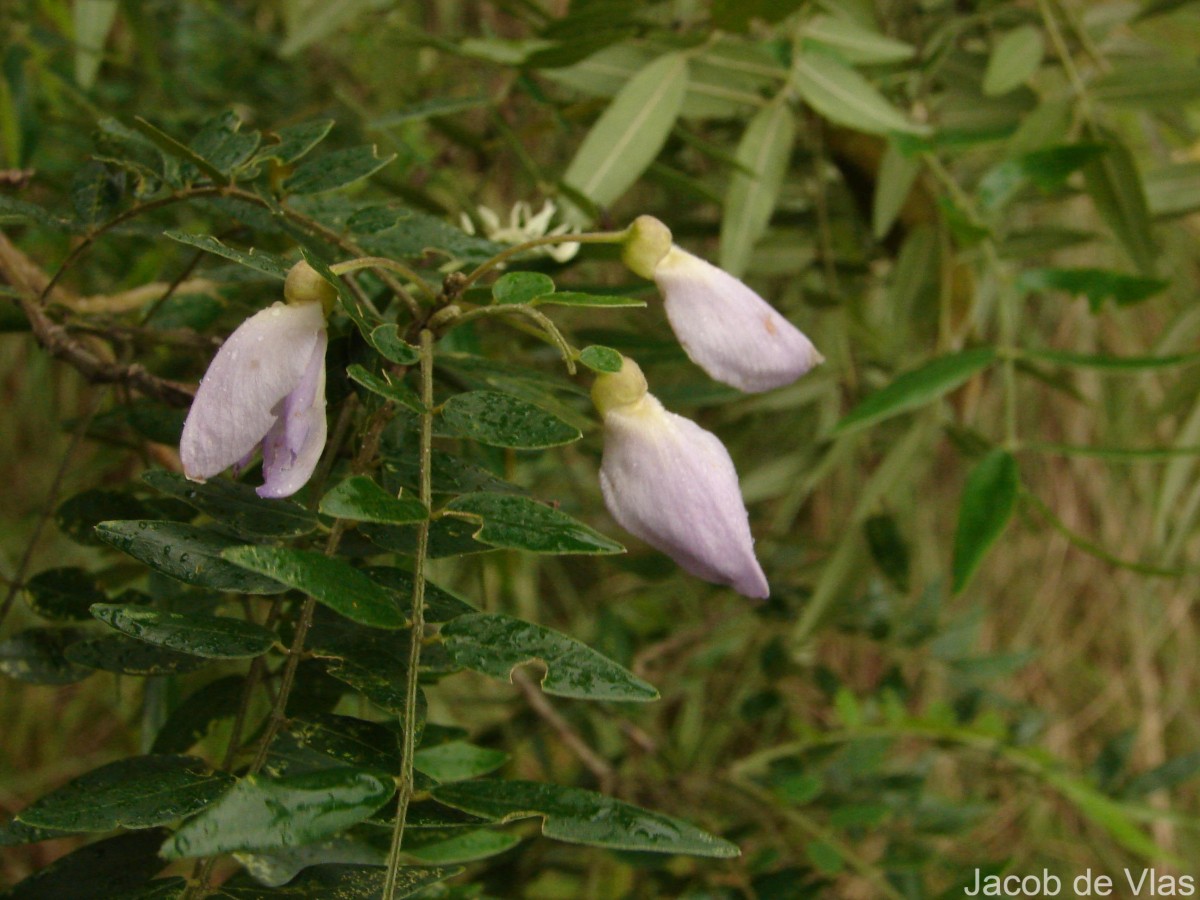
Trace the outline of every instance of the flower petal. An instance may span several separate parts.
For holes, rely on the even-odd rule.
[[[180,448],[185,476],[200,480],[211,477],[250,455],[277,419],[276,405],[296,388],[304,376],[320,334],[324,334],[324,317],[320,303],[293,305],[278,303],[251,316],[229,336],[214,358],[200,384],[184,426]]]
[[[747,392],[759,392],[791,383],[824,360],[807,337],[740,280],[676,246],[655,267],[654,278],[663,294],[669,323],[690,358],[713,378]]]
[[[263,464],[264,484],[256,490],[260,497],[277,498],[290,496],[300,489],[310,478],[325,446],[327,432],[325,390],[325,355],[327,344],[326,332],[321,330],[300,384],[278,404],[279,416],[263,441]]]
[[[647,394],[641,401],[611,409],[604,414],[605,436],[600,481],[607,508],[622,527],[668,555],[687,571],[705,580],[728,585],[747,597],[764,598],[770,593],[766,578],[754,554],[753,541],[733,462],[720,440],[694,422],[665,410],[657,399]]]

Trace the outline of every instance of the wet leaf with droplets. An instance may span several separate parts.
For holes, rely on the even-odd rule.
[[[415,497],[397,497],[386,491],[368,476],[353,476],[344,480],[325,494],[320,501],[320,513],[338,518],[387,524],[404,524],[423,521],[428,517],[428,509]]]
[[[362,866],[335,864],[326,864],[309,867],[283,887],[264,887],[249,880],[236,878],[223,885],[211,895],[218,900],[275,900],[279,898],[292,898],[302,900],[374,900],[379,897],[384,877],[384,869],[380,866]],[[451,867],[403,866],[398,871],[397,888],[393,896],[397,900],[421,893],[427,887],[459,874],[461,868]]]
[[[538,816],[543,818],[543,835],[553,839],[609,849],[678,854],[716,858],[732,858],[741,854],[737,846],[683,821],[637,807],[591,791],[545,783],[518,780],[506,781],[490,779],[441,785],[433,790],[435,800],[473,814],[508,821]]]
[[[582,435],[578,429],[536,405],[511,395],[494,391],[472,391],[451,396],[441,408],[441,431],[449,436],[467,438],[491,446],[521,449],[537,449],[563,445],[579,439]]]
[[[158,849],[167,832],[163,829],[151,829],[123,834],[91,843],[64,856],[20,882],[3,895],[4,900],[62,900],[80,898],[141,897],[153,877],[166,865],[158,855]]]
[[[442,643],[452,660],[461,666],[499,678],[510,679],[513,668],[539,660],[547,666],[542,686],[546,693],[581,699],[644,702],[658,699],[659,693],[654,687],[593,649],[559,632],[505,615],[481,613],[461,616],[446,624],[441,631]]]
[[[140,641],[121,634],[112,634],[75,643],[66,648],[65,655],[73,663],[95,669],[131,675],[163,675],[190,672],[207,665],[206,659]]]
[[[273,779],[251,774],[240,780],[221,799],[187,822],[163,846],[161,853],[167,859],[195,857],[240,850],[258,850],[299,845],[339,831],[366,818],[382,806],[394,793],[395,785],[390,775],[358,768],[344,767]]]
[[[151,755],[126,758],[86,773],[31,804],[18,815],[21,822],[37,827],[76,832],[105,832],[120,827],[138,829],[161,825],[193,814],[211,804],[229,788],[234,779],[225,773],[212,770],[204,760],[194,757],[170,755]]]
[[[152,487],[185,502],[214,520],[213,527],[235,537],[247,539],[296,537],[310,533],[317,528],[317,518],[312,512],[288,499],[261,499],[251,486],[224,479],[213,479],[204,483],[191,482],[179,474],[160,469],[143,472],[143,480]]]
[[[286,585],[246,570],[223,559],[220,553],[227,548],[241,546],[239,542],[205,528],[167,521],[132,520],[103,522],[96,526],[96,533],[104,541],[155,569],[188,584],[225,591],[254,594],[271,594],[286,591]]]
[[[242,546],[224,550],[222,557],[237,566],[304,592],[352,621],[377,628],[403,628],[407,621],[402,611],[404,600],[366,576],[343,560],[329,557],[317,552],[290,548]]]
[[[193,615],[126,605],[98,603],[90,607],[93,616],[125,634],[142,641],[200,657],[220,659],[253,658],[267,652],[277,640],[274,632],[257,624],[227,617]]]
[[[506,763],[510,757],[503,751],[480,747],[458,739],[418,750],[414,757],[414,768],[439,782],[459,781],[477,777],[490,773]]]

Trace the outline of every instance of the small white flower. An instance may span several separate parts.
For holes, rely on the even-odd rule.
[[[221,346],[201,381],[183,429],[180,451],[185,476],[200,482],[230,467],[246,465],[261,444],[263,456],[264,484],[256,490],[260,496],[275,498],[290,496],[305,484],[315,468],[326,442],[325,391],[325,354],[327,342],[325,301],[332,301],[317,284],[333,289],[315,273],[317,283],[289,277],[285,291],[291,303],[278,302],[245,320]]]
[[[538,213],[533,214],[531,206],[526,201],[519,201],[512,207],[507,225],[502,224],[498,214],[486,206],[477,206],[477,213],[484,228],[484,236],[493,242],[514,245],[545,236],[565,235],[577,230],[575,226],[564,223],[550,229],[549,225],[558,208],[551,200],[546,200]],[[576,255],[580,247],[579,243],[569,242],[533,248],[529,251],[531,255],[545,255],[563,264]],[[468,234],[475,234],[475,226],[468,215],[460,214],[461,228]]]
[[[755,556],[747,512],[740,493],[736,471],[727,450],[717,437],[688,419],[667,411],[647,389],[645,378],[636,363],[626,358],[619,373],[598,375],[591,395],[604,421],[604,447],[599,479],[607,508],[622,527],[673,558],[686,571],[710,582],[729,585],[745,596],[762,599],[770,595],[767,580]]]
[[[690,359],[715,379],[746,392],[760,392],[791,383],[824,360],[808,338],[742,281],[673,244],[669,229],[655,218],[641,215],[630,228],[622,258],[635,273],[654,280],[663,294],[668,321]]]

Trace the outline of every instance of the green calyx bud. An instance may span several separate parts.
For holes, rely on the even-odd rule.
[[[673,244],[672,234],[667,226],[656,218],[644,214],[633,221],[626,232],[622,252],[622,259],[626,266],[636,274],[648,279],[652,279],[657,265],[669,252]]]
[[[288,304],[321,303],[326,316],[330,313],[338,296],[337,289],[310,265],[302,259],[288,271],[284,287],[284,295]]]
[[[622,357],[622,368],[616,373],[602,373],[597,376],[591,390],[591,396],[594,404],[602,417],[615,408],[630,406],[638,403],[647,395],[648,385],[642,370],[635,362],[627,357]]]

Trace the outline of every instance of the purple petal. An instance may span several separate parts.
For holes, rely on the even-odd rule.
[[[739,279],[675,246],[657,265],[653,275],[664,297],[666,313],[675,334],[691,359],[712,377],[746,392],[761,392],[793,382],[823,360],[808,338]]]
[[[600,481],[607,508],[622,527],[673,558],[685,570],[705,580],[728,585],[747,597],[764,598],[769,595],[768,583],[753,551],[753,540],[733,463],[720,439],[691,421],[665,410],[657,399],[648,394],[642,401],[610,410],[604,417],[605,432]]]
[[[277,419],[276,405],[296,388],[304,376],[320,336],[324,334],[324,317],[320,304],[288,305],[279,302],[247,319],[222,345],[202,380],[184,426],[180,447],[185,476],[199,481],[212,476],[250,456]]]
[[[321,331],[300,384],[278,404],[278,418],[263,440],[263,464],[264,484],[256,490],[260,497],[279,498],[292,495],[306,483],[318,462],[326,441],[327,427],[325,411],[325,354],[327,343],[326,333]]]

